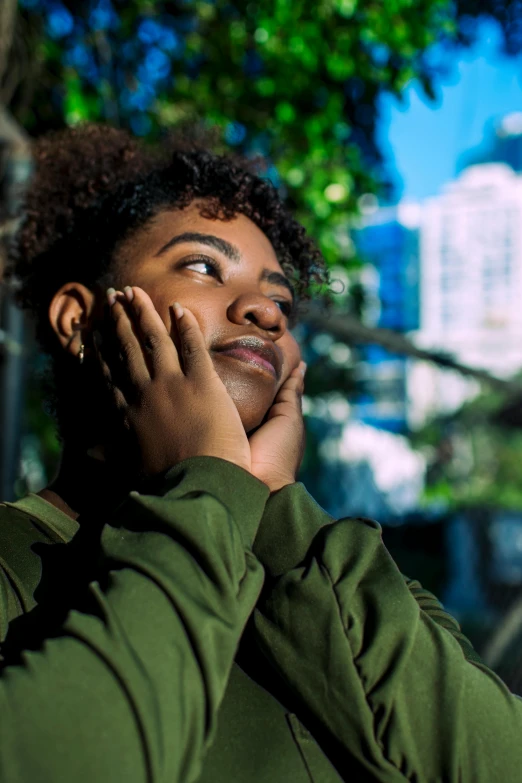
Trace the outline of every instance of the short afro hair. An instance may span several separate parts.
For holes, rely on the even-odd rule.
[[[162,210],[187,207],[195,198],[204,202],[203,217],[230,220],[240,213],[251,219],[269,239],[284,270],[294,285],[298,301],[307,299],[314,288],[327,286],[328,273],[322,256],[302,225],[295,220],[270,181],[259,176],[260,160],[250,161],[230,155],[219,155],[184,136],[171,137],[161,150],[149,149],[126,131],[96,124],[87,124],[48,134],[35,142],[35,176],[26,198],[23,221],[11,250],[5,272],[5,279],[16,281],[16,299],[19,305],[30,312],[34,321],[36,338],[44,352],[52,355],[58,347],[47,316],[50,301],[61,285],[72,279],[90,286],[118,279],[119,269],[114,268],[116,251],[121,244]]]
[[[126,131],[99,124],[85,124],[45,135],[34,143],[35,174],[25,199],[22,220],[9,252],[4,278],[12,284],[17,304],[30,313],[37,343],[50,360],[50,370],[43,375],[48,411],[56,418],[59,439],[65,440],[70,432],[80,437],[77,412],[81,407],[85,376],[80,376],[78,365],[60,346],[48,318],[49,305],[56,291],[69,280],[81,282],[92,290],[103,290],[109,285],[121,286],[124,270],[118,266],[118,248],[161,211],[186,207],[196,199],[202,203],[201,215],[213,219],[230,220],[240,213],[250,218],[270,240],[282,267],[294,286],[297,302],[309,299],[311,292],[328,288],[328,272],[321,254],[302,226],[296,221],[271,182],[261,175],[263,163],[213,152],[214,139],[194,129],[172,136],[152,149]],[[67,398],[69,389],[75,389],[75,415]]]

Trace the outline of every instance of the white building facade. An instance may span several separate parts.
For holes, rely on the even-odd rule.
[[[423,210],[420,246],[421,259],[420,284],[420,331],[416,338],[420,344],[443,350],[463,362],[501,376],[508,376],[522,368],[522,178],[504,163],[475,165],[465,170],[459,178],[446,186],[442,194],[426,201]]]
[[[487,163],[466,168],[458,179],[448,184],[440,195],[429,199],[423,204],[420,237],[420,329],[412,337],[419,346],[439,350],[470,366],[487,370],[498,377],[508,377],[522,369],[522,177],[504,163]],[[413,363],[408,375],[410,426],[416,427],[432,414],[455,409],[478,391],[478,384],[456,373],[441,370],[432,365]]]

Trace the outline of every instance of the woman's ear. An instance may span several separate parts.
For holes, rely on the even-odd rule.
[[[91,328],[92,317],[96,303],[94,293],[83,284],[76,282],[70,282],[63,285],[54,295],[49,306],[48,315],[51,326],[57,337],[63,349],[74,355],[78,354],[81,344],[85,342],[86,336]]]

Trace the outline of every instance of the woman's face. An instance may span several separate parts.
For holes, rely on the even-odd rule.
[[[178,302],[192,311],[198,321],[215,368],[236,405],[246,431],[250,431],[261,423],[280,387],[300,361],[300,351],[296,341],[288,329],[288,314],[293,306],[291,289],[268,238],[250,219],[240,214],[231,221],[213,220],[202,217],[199,212],[200,206],[194,203],[183,210],[165,211],[123,246],[118,253],[122,283],[142,287],[149,295],[173,339],[178,339],[171,313],[173,303]]]

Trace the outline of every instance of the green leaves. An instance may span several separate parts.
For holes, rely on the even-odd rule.
[[[420,430],[412,434],[411,441],[416,448],[425,451],[428,461],[428,480],[424,499],[426,503],[442,502],[449,508],[482,508],[493,507],[521,509],[522,503],[522,429],[508,420],[503,425],[499,424],[499,415],[512,400],[506,400],[505,394],[488,389],[469,401],[454,415],[431,420]]]
[[[423,57],[427,47],[452,35],[455,29],[455,7],[449,0],[389,0],[385,3],[365,0],[293,0],[222,0],[194,2],[134,0],[124,3],[113,0],[113,21],[100,31],[93,21],[94,0],[84,0],[67,6],[75,21],[73,32],[57,41],[44,37],[44,69],[46,75],[30,109],[21,118],[36,134],[45,130],[50,118],[33,107],[52,103],[63,123],[72,124],[87,120],[117,122],[153,139],[160,138],[162,131],[192,117],[221,125],[228,143],[247,154],[262,152],[274,162],[296,212],[317,239],[329,262],[348,261],[333,226],[348,225],[362,193],[378,193],[385,184],[375,177],[381,154],[374,139],[380,94],[387,92],[397,93],[416,77],[430,93],[433,75]],[[46,5],[33,5],[23,14],[46,21]],[[230,126],[240,128],[242,133],[229,133]]]

